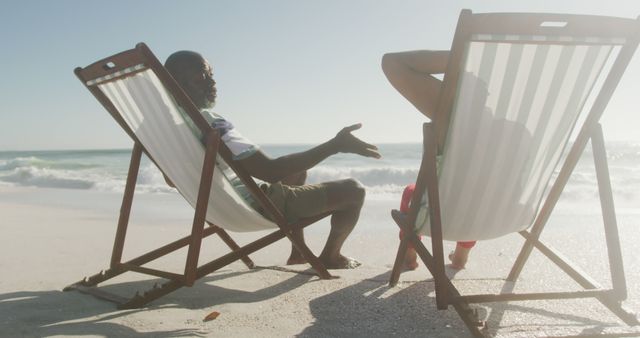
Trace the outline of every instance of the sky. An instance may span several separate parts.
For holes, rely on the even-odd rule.
[[[133,47],[139,42],[145,42],[162,62],[176,50],[197,50],[212,63],[218,90],[216,111],[232,121],[244,136],[259,144],[312,144],[326,141],[344,126],[362,122],[363,128],[356,135],[372,143],[420,142],[421,124],[427,120],[390,86],[380,68],[381,56],[387,52],[421,49],[449,49],[460,10],[466,8],[479,12],[551,12],[604,15],[636,18],[640,13],[640,0],[525,0],[479,0],[473,1],[451,0],[324,0],[320,1],[284,0],[173,1],[161,0],[118,1],[62,0],[54,1],[0,0],[0,150],[107,149],[132,147],[132,142],[73,74],[73,69]],[[606,139],[640,142],[640,114],[638,98],[640,83],[640,56],[635,55],[602,120]]]

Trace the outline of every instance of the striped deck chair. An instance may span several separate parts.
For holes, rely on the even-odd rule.
[[[281,213],[245,171],[231,160],[231,152],[221,140],[218,132],[209,125],[195,106],[145,44],[140,43],[135,48],[98,61],[84,68],[76,68],[75,74],[134,141],[131,160],[109,269],[84,279],[64,289],[77,290],[117,303],[120,308],[137,308],[183,286],[192,286],[196,280],[240,259],[251,269],[254,265],[248,255],[287,236],[322,278],[327,279],[332,277],[323,265],[304,243],[291,236],[291,229],[309,225],[328,215],[301,220],[296,224],[289,224]],[[122,262],[123,249],[140,161],[143,153],[173,182],[179,192],[195,209],[191,233],[187,236],[135,258]],[[107,293],[95,286],[129,270],[169,280],[142,294],[127,298]],[[180,274],[150,268],[143,265],[188,245],[184,273]],[[202,239],[216,233],[232,251],[208,263],[199,265],[198,260]],[[238,246],[222,228],[238,232],[276,229],[271,233],[243,247]],[[235,190],[236,182],[242,182],[274,222],[257,212]]]
[[[480,336],[482,332],[468,305],[474,303],[519,300],[554,299],[595,297],[629,325],[638,325],[636,317],[622,309],[621,303],[626,297],[626,286],[600,118],[636,48],[640,37],[640,20],[605,17],[555,14],[473,14],[468,10],[462,10],[458,23],[433,124],[425,123],[423,156],[409,214],[405,217],[393,217],[404,232],[390,279],[390,286],[397,283],[408,245],[412,244],[434,277],[437,307],[443,310],[452,304],[473,334]],[[445,274],[443,240],[463,241],[495,238],[518,231],[526,240],[507,280],[516,281],[534,246],[585,289],[576,292],[482,295],[461,295]],[[593,150],[611,271],[612,289],[604,289],[568,262],[557,252],[538,239],[574,168],[590,139]],[[433,255],[417,237],[422,234],[431,235]],[[576,139],[569,148],[572,132]],[[552,181],[556,168],[560,173]]]

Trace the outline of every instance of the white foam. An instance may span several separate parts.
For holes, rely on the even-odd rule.
[[[125,150],[121,151],[44,152],[0,153],[0,184],[7,185],[61,188],[68,189],[85,189],[109,192],[123,192],[131,152]],[[309,171],[308,182],[314,183],[354,178],[361,182],[367,189],[367,200],[399,200],[405,186],[415,182],[420,164],[420,148],[414,145],[392,147],[383,160],[379,161],[343,154],[331,158]],[[627,143],[607,144],[610,174],[616,207],[627,208],[640,208],[640,145]],[[598,190],[594,166],[589,147],[578,164],[561,197],[565,204],[560,208],[574,209],[598,200]],[[137,192],[150,193],[167,193],[175,190],[167,186],[162,175],[152,162],[146,159],[142,161],[136,188]],[[286,147],[280,149],[283,154],[301,150],[294,147]]]
[[[418,168],[378,167],[359,168],[345,167],[336,167],[320,166],[309,170],[308,179],[310,183],[324,182],[350,178],[356,179],[365,185],[370,187],[390,185],[399,185],[404,186],[413,183],[417,179]]]
[[[14,169],[7,174],[1,177],[2,181],[9,182],[19,185],[42,187],[66,188],[77,189],[88,189],[93,186],[93,182],[83,179],[74,177],[73,173],[64,171],[38,168],[33,166],[18,167]]]
[[[10,160],[0,161],[0,171],[11,170],[27,166],[31,166],[37,163],[43,161],[35,157],[31,156],[29,157],[18,157]]]
[[[76,189],[91,189],[108,192],[116,192],[123,191],[126,178],[122,176],[118,176],[102,169],[92,169],[72,170],[44,168],[38,164],[34,165],[34,161],[38,162],[37,158],[23,158],[7,161],[9,165],[3,168],[13,168],[9,170],[0,171],[0,182],[6,185],[27,186],[49,188]],[[174,190],[167,186],[161,174],[158,169],[151,165],[141,167],[138,179],[137,191],[148,193],[162,193]]]

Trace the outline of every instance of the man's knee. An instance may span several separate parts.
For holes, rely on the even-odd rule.
[[[352,196],[352,200],[354,204],[361,206],[364,202],[366,194],[365,188],[358,180],[354,179],[347,179],[344,184],[347,186],[350,191],[350,195]]]
[[[359,208],[363,205],[366,194],[364,186],[358,181],[354,179],[345,179],[343,180],[335,181],[327,183],[327,187],[328,207],[332,210],[342,210]]]

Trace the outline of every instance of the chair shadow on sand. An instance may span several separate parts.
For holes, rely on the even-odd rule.
[[[414,336],[463,337],[470,336],[466,327],[454,310],[441,311],[436,308],[433,279],[400,282],[401,290],[393,292],[388,286],[389,271],[332,293],[316,298],[310,302],[310,311],[316,321],[297,336],[304,337],[341,336]],[[525,306],[518,303],[494,303],[476,307],[481,317],[488,323],[489,336],[495,335],[497,330],[508,328],[499,326],[506,312],[533,314],[539,317],[574,321],[576,324],[560,324],[565,328],[572,325],[591,327],[583,330],[580,334],[593,335],[601,332],[607,328],[618,324],[603,322],[574,314],[558,313],[542,309]],[[553,327],[545,322],[532,322],[527,325],[533,328],[542,326]],[[502,292],[508,292],[513,284],[506,283]]]
[[[109,322],[109,320],[133,314],[142,310],[134,310],[118,311],[112,304],[87,297],[55,290],[48,291],[21,291],[0,295],[0,323],[2,327],[2,335],[8,337],[29,336],[33,337],[56,336],[83,336],[87,335],[129,337],[177,337],[198,335],[197,331],[187,329],[181,330],[142,332],[118,323]]]
[[[164,331],[160,330],[141,332],[122,324],[109,321],[145,311],[151,311],[171,308],[188,309],[200,309],[227,303],[253,303],[276,297],[293,290],[315,278],[309,274],[296,274],[276,284],[254,291],[244,291],[217,286],[209,283],[229,278],[246,276],[260,272],[263,267],[248,271],[230,272],[221,272],[204,278],[191,288],[177,291],[150,304],[149,308],[129,310],[117,310],[114,304],[76,292],[63,292],[58,290],[42,291],[19,291],[0,295],[0,324],[2,336],[82,336],[87,335],[129,337],[157,337],[206,336],[208,332],[202,332],[197,328]],[[125,295],[147,288],[161,279],[117,283],[105,286],[105,290],[118,294]],[[197,313],[194,321],[201,321],[201,313]]]
[[[195,310],[228,303],[254,303],[277,297],[308,283],[319,281],[309,270],[301,272],[285,269],[259,267],[248,271],[222,271],[204,278],[189,289],[179,290],[152,303],[149,308],[130,310],[117,310],[113,304],[75,292],[49,291],[21,291],[0,295],[0,323],[3,328],[3,335],[12,336],[93,335],[127,337],[160,337],[205,336],[209,333],[195,328],[163,331],[159,330],[140,332],[128,326],[109,321],[142,312],[174,308]],[[402,290],[393,290],[388,287],[389,271],[314,299],[309,304],[309,309],[315,320],[311,326],[303,329],[297,336],[304,337],[335,336],[414,336],[463,337],[468,335],[467,329],[454,311],[438,311],[435,305],[434,286],[432,279],[400,282]],[[489,334],[495,334],[501,323],[506,312],[517,312],[574,321],[578,325],[596,326],[581,331],[586,335],[599,333],[613,324],[593,320],[582,316],[562,314],[512,303],[508,304],[493,304],[483,307],[489,314],[485,319],[489,324]],[[276,284],[253,291],[247,291],[222,287],[211,283],[232,278],[250,278],[269,269],[293,272],[290,277]],[[104,287],[111,292],[125,294],[146,288],[159,280],[155,279],[112,284]],[[549,323],[529,323],[530,327],[549,326]],[[510,291],[510,284],[505,284],[503,291]],[[194,320],[201,321],[200,312]]]

